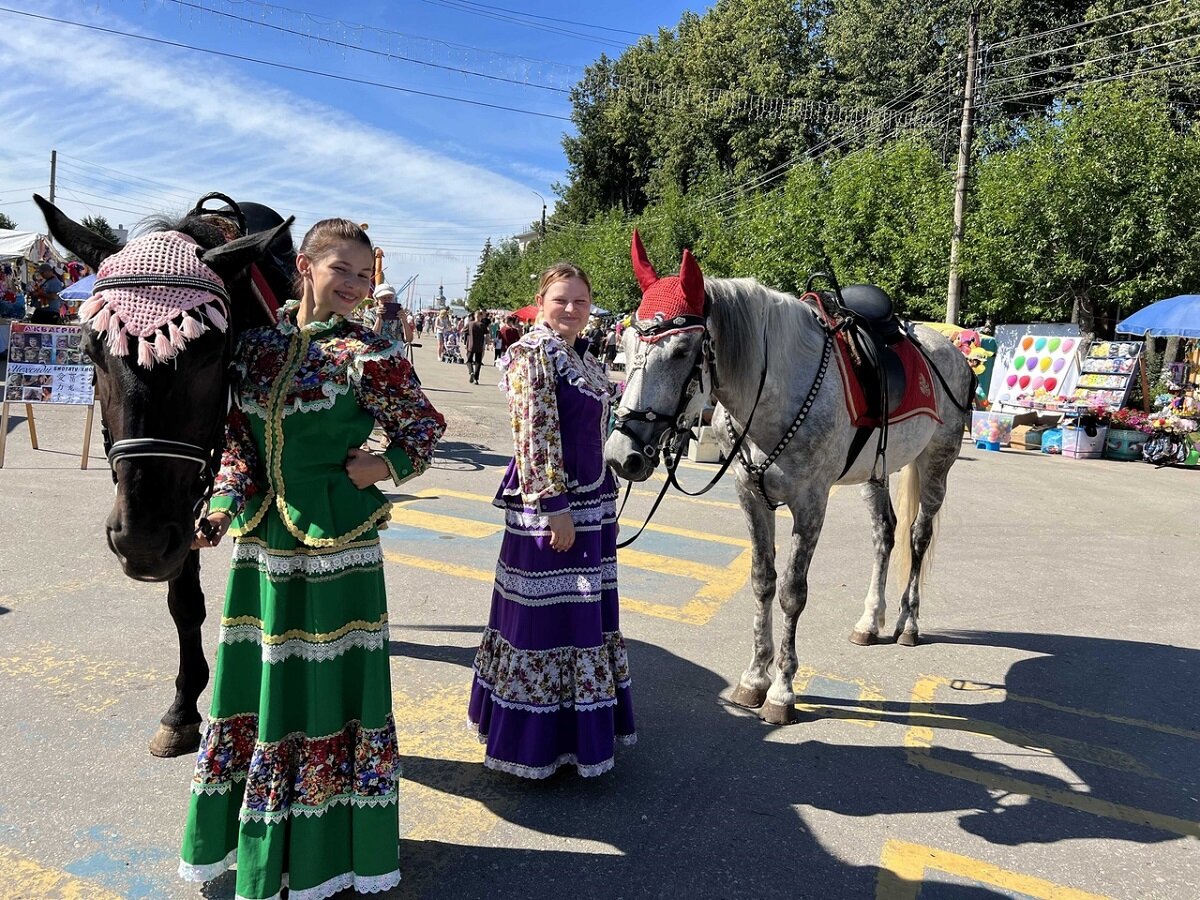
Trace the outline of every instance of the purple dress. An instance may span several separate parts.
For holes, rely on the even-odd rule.
[[[599,775],[614,766],[614,742],[635,743],[627,652],[619,627],[616,551],[616,483],[602,456],[611,382],[582,339],[572,348],[552,330],[539,324],[510,348],[500,363],[512,417],[515,451],[493,503],[505,510],[506,527],[497,565],[489,621],[476,656],[468,717],[487,746],[485,766],[529,778],[546,778],[562,765],[574,764],[581,776]],[[570,508],[575,528],[575,543],[566,553],[551,549],[548,515]]]

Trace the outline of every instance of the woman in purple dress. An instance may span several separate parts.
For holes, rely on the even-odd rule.
[[[619,627],[616,551],[616,483],[602,456],[611,390],[608,377],[579,334],[588,321],[591,304],[590,282],[579,267],[561,262],[542,273],[536,298],[539,323],[509,348],[499,364],[511,412],[515,451],[494,502],[505,510],[506,528],[498,560],[489,621],[475,659],[469,717],[486,746],[485,766],[524,777],[545,778],[562,765],[573,764],[582,776],[599,775],[614,766],[614,742],[635,743],[627,652]]]

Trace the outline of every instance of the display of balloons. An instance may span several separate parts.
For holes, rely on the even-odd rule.
[[[1065,339],[1062,344],[1062,353],[1070,353],[1072,349],[1075,345],[1075,339]]]
[[[1033,371],[1036,367],[1038,363],[1037,357],[1031,356],[1027,358],[1026,363],[1026,367],[1029,371]]]
[[[1031,381],[1031,377],[1028,375],[1024,375],[1019,378],[1019,385],[1022,390],[1026,389],[1029,385]]]
[[[1018,377],[1016,374],[1011,374],[1007,376],[1006,383],[1009,387],[1013,386],[1017,383]]]
[[[1050,369],[1053,362],[1050,357],[1044,357],[1040,359],[1039,367],[1042,372],[1046,372]]]
[[[1060,372],[1066,364],[1066,359],[1061,357],[1055,360],[1052,367],[1054,372]]]
[[[1052,353],[1058,350],[1061,343],[1061,339],[1056,337],[1050,339],[1048,344],[1048,348]]]
[[[1043,337],[1036,339],[1034,349],[1039,352],[1045,348],[1047,341],[1047,339]]]
[[[1034,338],[1030,336],[1026,336],[1021,343],[1021,348],[1026,351],[1030,349],[1034,342]]]
[[[1048,392],[1053,392],[1058,384],[1058,379],[1052,376],[1046,378],[1044,382],[1044,389]]]
[[[1014,369],[1019,370],[1023,368],[1025,364],[1026,358],[1024,355],[1017,355],[1013,361],[1013,365]]]

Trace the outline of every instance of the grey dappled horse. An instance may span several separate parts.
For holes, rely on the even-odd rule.
[[[910,332],[955,396],[951,399],[935,374],[932,386],[942,424],[923,415],[889,425],[885,473],[875,473],[875,434],[847,471],[841,475],[855,431],[843,400],[843,380],[837,365],[828,365],[825,377],[812,399],[810,412],[760,480],[736,464],[736,488],[752,540],[752,587],[757,601],[752,658],[733,696],[735,703],[760,710],[763,720],[779,724],[794,721],[793,679],[797,669],[795,642],[798,619],[808,600],[807,572],[822,529],[831,487],[861,483],[873,518],[874,568],[863,611],[850,636],[854,644],[874,644],[885,624],[885,587],[898,521],[888,493],[888,475],[902,469],[897,502],[902,539],[896,566],[904,586],[894,633],[898,644],[917,644],[923,577],[933,543],[935,521],[946,494],[948,472],[958,456],[972,392],[972,376],[961,352],[935,330],[919,325]],[[660,279],[649,266],[635,233],[634,261],[645,297],[638,313],[648,313],[647,299],[666,284],[669,297],[689,296],[690,309],[672,308],[654,324],[639,317],[623,336],[628,378],[617,417],[633,412],[633,419],[608,436],[605,451],[608,462],[621,477],[643,482],[657,466],[657,449],[677,411],[689,405],[686,394],[693,384],[719,404],[712,420],[727,457],[732,447],[728,423],[741,434],[763,387],[743,449],[754,464],[762,464],[791,427],[816,378],[827,335],[808,303],[747,278],[706,280],[686,250],[680,276]],[[793,518],[791,545],[777,591],[785,620],[773,681],[768,671],[772,656],[772,600],[777,588],[774,501],[789,508]],[[648,421],[637,412],[653,411]]]

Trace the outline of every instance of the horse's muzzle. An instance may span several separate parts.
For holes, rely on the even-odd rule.
[[[163,524],[152,530],[133,528],[114,513],[106,524],[106,535],[109,547],[118,558],[126,575],[134,580],[153,582],[167,581],[177,576],[182,569],[191,545],[191,534],[186,532],[179,524],[171,522]]]

